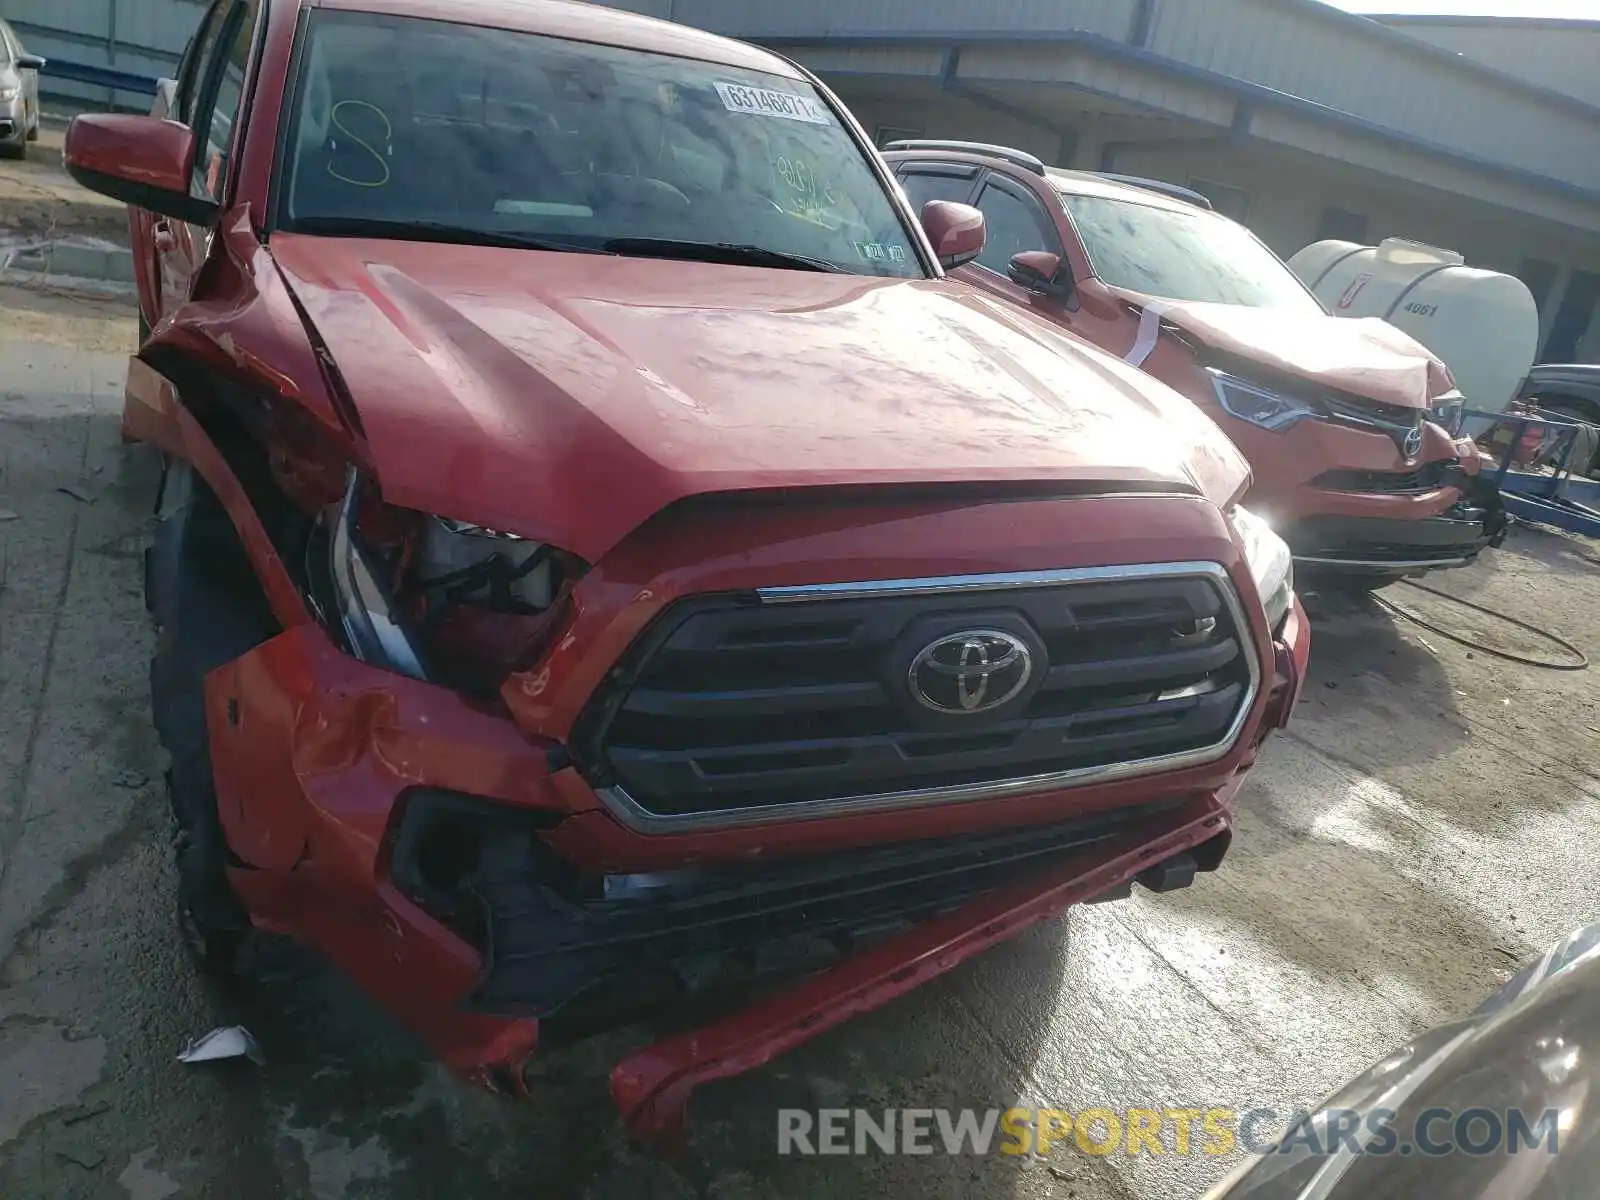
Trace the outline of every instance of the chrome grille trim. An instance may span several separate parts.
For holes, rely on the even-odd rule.
[[[1201,561],[1004,573],[788,586],[758,589],[763,604],[800,604],[831,599],[931,595],[1164,578],[1206,578],[1215,585],[1235,625],[1248,672],[1248,687],[1223,738],[1212,745],[1161,756],[1009,779],[746,808],[663,814],[644,809],[621,785],[597,789],[597,795],[616,819],[636,833],[661,835],[794,822],[1004,798],[1092,783],[1101,783],[1206,765],[1226,757],[1236,746],[1261,690],[1262,670],[1252,626],[1230,576],[1220,563]]]

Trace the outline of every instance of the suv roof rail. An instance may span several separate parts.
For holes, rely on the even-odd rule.
[[[1038,157],[1019,150],[998,145],[968,141],[927,139],[912,139],[889,142],[883,149],[887,151],[939,151],[976,154],[999,158],[1042,176],[1046,174],[1046,166]]]
[[[1107,172],[1096,172],[1097,177],[1160,193],[1185,201],[1210,211],[1215,211],[1212,202],[1202,194],[1189,188],[1159,180]]]

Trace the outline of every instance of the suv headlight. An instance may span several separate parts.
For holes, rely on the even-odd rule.
[[[1459,436],[1464,420],[1465,399],[1458,390],[1452,390],[1438,398],[1429,411],[1429,419],[1446,430],[1452,437]]]
[[[1274,532],[1266,521],[1239,505],[1230,514],[1231,523],[1242,544],[1247,562],[1266,612],[1270,629],[1276,632],[1292,606],[1294,598],[1292,554],[1287,544]]]
[[[1284,431],[1301,420],[1318,416],[1317,410],[1301,399],[1272,390],[1212,368],[1209,372],[1220,406],[1230,415],[1269,431]]]
[[[8,102],[16,99],[20,91],[19,85],[14,83],[0,83],[0,102]]]

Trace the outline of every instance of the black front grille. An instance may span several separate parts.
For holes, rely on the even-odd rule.
[[[702,597],[676,603],[644,634],[581,720],[574,743],[580,764],[595,787],[623,788],[637,806],[657,816],[709,813],[968,785],[1099,769],[1223,746],[1249,691],[1251,661],[1217,578],[1198,573],[1111,581],[1091,580],[924,595],[849,596],[775,604],[749,594]],[[925,647],[972,631],[987,631],[1026,647],[1031,671],[1015,698],[990,712],[938,712],[917,701],[910,684],[912,664]],[[922,670],[936,699],[953,708],[959,701],[948,680]],[[997,699],[1017,681],[1014,673],[994,679],[994,691],[978,700]],[[959,662],[965,643],[958,640],[951,654]],[[969,680],[967,699],[980,690]]]
[[[1393,472],[1336,469],[1325,472],[1313,480],[1313,486],[1326,490],[1349,493],[1384,494],[1405,494],[1432,491],[1444,486],[1461,485],[1465,479],[1465,473],[1456,462],[1442,460],[1423,464],[1411,471]]]

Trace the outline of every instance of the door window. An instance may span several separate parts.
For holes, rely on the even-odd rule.
[[[976,171],[964,175],[925,171],[907,170],[902,177],[902,184],[914,211],[920,214],[922,207],[931,200],[951,201],[961,203],[969,203]]]
[[[984,249],[977,261],[992,271],[1005,275],[1011,258],[1020,252],[1044,250],[1061,254],[1059,239],[1040,205],[1030,197],[1026,199],[1009,189],[990,182],[977,203],[986,220],[986,240]]]
[[[196,185],[200,193],[214,200],[220,199],[244,95],[246,72],[259,10],[258,0],[247,0],[233,8],[221,26],[221,36],[202,66],[205,85],[198,101],[192,125],[201,147],[196,160]]]
[[[185,50],[176,78],[174,117],[187,125],[191,123],[197,94],[204,76],[201,64],[208,61],[229,7],[227,0],[217,0],[209,9]]]

